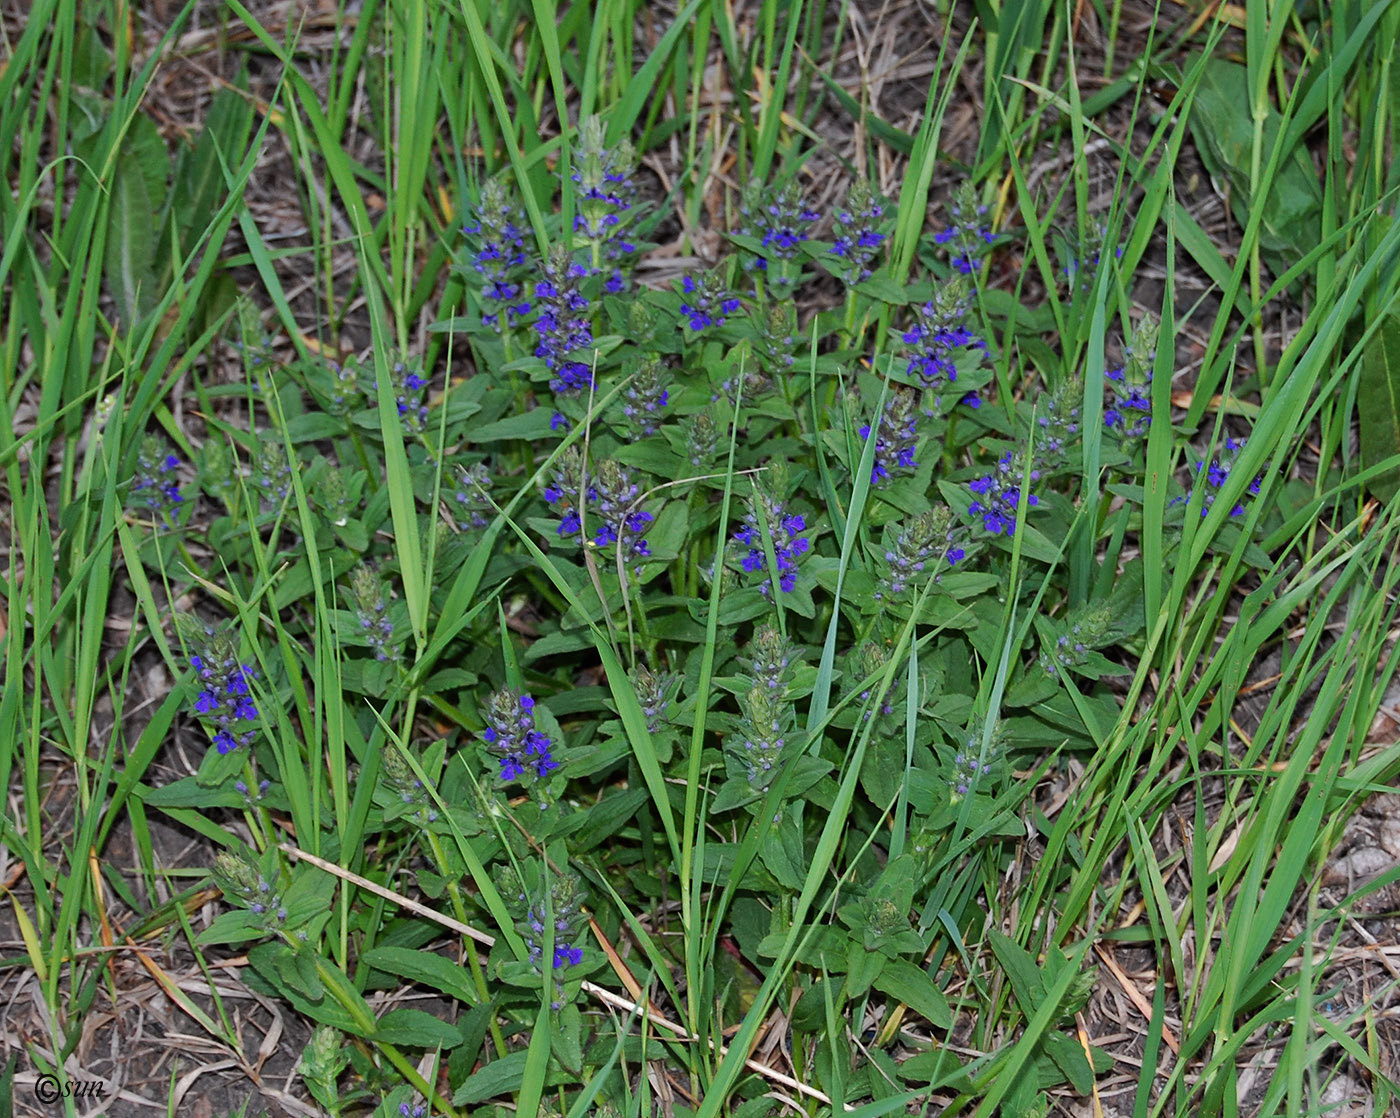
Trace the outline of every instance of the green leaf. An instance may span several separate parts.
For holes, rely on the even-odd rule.
[[[479,1000],[465,967],[443,956],[428,951],[389,946],[379,946],[366,951],[361,957],[361,961],[375,969],[413,981],[454,999],[473,1005]]]
[[[463,1039],[458,1029],[452,1025],[419,1009],[408,1007],[390,1011],[379,1019],[375,1038],[389,1043],[418,1048],[438,1048],[449,1049],[461,1043]]]
[[[236,944],[262,938],[266,934],[265,927],[266,919],[264,915],[254,914],[242,908],[222,913],[205,929],[197,936],[196,943],[201,946],[224,944]]]
[[[156,303],[156,281],[154,272],[155,244],[152,215],[157,208],[150,194],[140,159],[124,150],[116,162],[107,217],[107,237],[103,261],[105,278],[116,305],[116,315],[122,327],[130,332]]]
[[[907,960],[897,959],[888,961],[873,983],[876,988],[896,998],[922,1016],[935,1028],[944,1029],[951,1028],[953,1021],[952,1012],[943,994],[936,985],[932,977],[919,966]]]
[[[1363,353],[1356,404],[1360,420],[1360,439],[1363,464],[1370,468],[1400,453],[1400,316],[1393,312],[1385,317]],[[1384,473],[1370,480],[1370,488],[1382,501],[1389,501],[1400,488],[1400,467],[1393,466]]]

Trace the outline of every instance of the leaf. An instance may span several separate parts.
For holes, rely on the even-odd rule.
[[[248,144],[254,118],[254,110],[248,97],[236,89],[224,88],[212,99],[204,128],[193,147],[182,150],[177,158],[171,190],[169,217],[178,252],[188,255],[196,240],[210,225],[226,188],[224,166],[235,167],[241,161]]]
[[[1206,62],[1190,119],[1191,131],[1210,174],[1229,183],[1232,210],[1242,226],[1247,224],[1254,209],[1262,207],[1259,242],[1266,252],[1294,263],[1320,244],[1322,192],[1317,173],[1303,147],[1296,145],[1281,154],[1274,177],[1263,198],[1252,195],[1260,184],[1251,181],[1254,126],[1247,72],[1242,65],[1215,57]],[[1262,122],[1263,166],[1267,166],[1273,148],[1281,142],[1282,116],[1269,106]]]
[[[452,1100],[454,1106],[463,1106],[477,1104],[496,1097],[513,1093],[521,1087],[529,1052],[523,1049],[511,1053],[486,1065],[469,1077],[454,1093]],[[561,1078],[558,1072],[551,1072],[546,1078],[545,1086],[559,1082]]]
[[[1400,453],[1400,316],[1393,312],[1385,317],[1363,353],[1358,389],[1357,405],[1360,421],[1360,440],[1363,463],[1368,469]],[[1393,466],[1369,482],[1373,493],[1383,501],[1389,501],[1400,488],[1400,467]]]
[[[379,1019],[375,1038],[391,1043],[418,1048],[439,1048],[448,1049],[462,1043],[463,1037],[456,1027],[420,1009],[408,1007],[390,1011]]]
[[[243,807],[245,800],[244,796],[230,787],[203,787],[197,777],[190,776],[156,788],[142,789],[139,793],[146,805],[162,808],[177,807],[184,808]]]
[[[944,996],[927,972],[909,960],[897,959],[888,961],[873,983],[876,988],[896,998],[922,1016],[936,1028],[944,1029],[951,1028],[953,1021],[952,1012]]]
[[[107,236],[103,259],[104,273],[111,294],[116,304],[116,316],[123,328],[130,332],[155,302],[156,279],[154,273],[155,243],[152,226],[152,217],[157,207],[153,203],[139,160],[124,150],[116,160],[107,217]]]
[[[547,408],[536,409],[480,426],[469,431],[467,441],[473,445],[487,442],[517,439],[538,439],[550,437],[551,411]]]
[[[236,944],[262,938],[266,935],[266,917],[241,909],[222,913],[205,929],[197,936],[196,943],[202,945]]]
[[[468,973],[464,967],[443,956],[428,951],[381,945],[365,952],[361,957],[361,961],[378,970],[411,980],[456,1000],[473,1005],[479,1000]]]

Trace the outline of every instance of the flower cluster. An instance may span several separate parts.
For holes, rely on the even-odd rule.
[[[380,580],[367,565],[361,564],[352,572],[350,584],[350,596],[359,630],[367,645],[373,650],[378,661],[387,662],[398,658],[399,652],[394,643],[394,624],[387,614],[387,605]]]
[[[468,238],[469,272],[479,278],[483,323],[499,330],[505,329],[529,312],[531,305],[524,297],[524,277],[528,269],[522,229],[516,222],[506,189],[499,180],[490,180],[483,186],[476,219],[462,226],[462,232]]]
[[[605,145],[604,127],[598,116],[590,116],[582,122],[572,178],[578,189],[576,193],[578,208],[574,218],[574,231],[592,245],[595,272],[606,259],[613,268],[604,289],[615,295],[626,289],[619,263],[637,250],[635,244],[628,240],[624,226],[634,206],[637,189],[632,177],[636,164],[636,154],[630,142],[625,140],[609,150]]]
[[[142,442],[137,458],[136,469],[130,484],[130,494],[137,505],[159,515],[160,519],[168,522],[177,506],[183,502],[176,475],[181,462],[157,436],[148,436]]]
[[[397,749],[390,748],[383,751],[381,765],[381,778],[384,790],[395,805],[393,812],[394,816],[404,815],[421,825],[437,822],[438,812],[423,785]]]
[[[1154,318],[1145,317],[1135,331],[1123,366],[1105,371],[1108,400],[1104,412],[1104,425],[1123,445],[1146,438],[1152,419],[1151,382],[1159,326]]]
[[[1062,268],[1072,287],[1076,285],[1081,292],[1088,292],[1092,287],[1101,262],[1108,229],[1102,222],[1089,225],[1077,251],[1071,250],[1068,262]],[[1123,258],[1123,246],[1118,246],[1114,252],[1115,261]]]
[[[807,529],[803,515],[788,513],[783,502],[758,489],[749,500],[749,511],[734,539],[748,551],[741,559],[741,567],[750,574],[767,570],[763,536],[765,526],[771,542],[781,590],[789,593],[795,589],[799,557],[810,549],[810,540],[800,534]],[[759,589],[766,595],[771,593],[771,579],[765,577]]]
[[[993,724],[989,742],[984,743],[984,725],[980,719],[974,720],[963,740],[964,744],[954,757],[949,783],[952,793],[951,800],[955,804],[976,790],[976,786],[992,771],[995,760],[1001,750],[1003,735],[999,724]]]
[[[468,465],[458,465],[454,470],[455,484],[452,490],[452,499],[458,514],[459,523],[463,522],[473,528],[483,528],[488,525],[494,509],[488,494],[493,486],[491,471],[483,461]]]
[[[934,235],[935,242],[948,247],[952,268],[965,275],[970,275],[977,270],[979,258],[995,240],[995,235],[983,222],[988,207],[977,205],[971,184],[964,183],[959,189],[950,207],[950,221],[944,229]]]
[[[867,641],[857,649],[853,649],[849,655],[850,674],[853,681],[858,681],[883,674],[889,660],[889,652],[886,647],[871,641]],[[878,712],[883,715],[894,714],[894,707],[890,699],[896,694],[899,682],[897,677],[887,690]],[[864,703],[870,700],[872,693],[871,687],[860,691],[859,700]],[[871,712],[867,711],[865,715],[868,719]]]
[[[712,272],[701,277],[699,281],[689,275],[683,277],[681,283],[684,300],[680,306],[680,311],[692,332],[700,333],[712,326],[722,326],[727,316],[738,311],[741,305],[740,300],[727,292],[720,276]]]
[[[1027,466],[1022,457],[1008,450],[996,463],[992,473],[969,482],[969,487],[976,498],[969,507],[971,515],[981,518],[986,531],[994,535],[1014,535],[1017,525],[1017,517],[1023,481],[1027,474]],[[1035,507],[1040,503],[1035,493],[1027,493],[1026,502],[1028,508]],[[1032,467],[1029,471],[1029,481],[1038,480],[1040,472]]]
[[[421,374],[418,360],[408,362],[397,360],[391,368],[391,377],[396,399],[397,412],[407,429],[413,432],[420,432],[425,429],[429,410],[423,396],[429,383]]]
[[[700,412],[691,417],[685,426],[685,451],[688,463],[696,468],[704,468],[712,461],[718,445],[718,429],[712,416],[707,412]]]
[[[256,450],[250,480],[259,497],[261,510],[265,512],[278,508],[286,499],[290,491],[291,469],[281,437],[271,432],[262,432],[257,435]]]
[[[750,646],[748,658],[739,661],[747,667],[752,685],[741,701],[743,714],[729,744],[732,771],[757,791],[766,788],[780,763],[788,735],[795,724],[794,707],[787,697],[791,674],[798,660],[798,653],[777,628],[768,623],[757,628]]]
[[[1197,464],[1197,473],[1205,479],[1204,503],[1200,513],[1203,518],[1208,514],[1220,489],[1225,485],[1239,454],[1245,448],[1246,440],[1235,440],[1227,435],[1222,453],[1208,461]],[[1251,496],[1256,496],[1261,492],[1262,476],[1255,476],[1248,485],[1246,492]],[[1230,517],[1236,517],[1244,515],[1245,507],[1242,502],[1238,502],[1231,508]]]
[[[503,867],[498,872],[498,888],[502,895],[510,900],[515,911],[524,915],[516,921],[516,928],[527,948],[530,962],[539,970],[548,926],[546,922],[552,919],[554,936],[552,970],[559,971],[582,962],[583,950],[579,944],[588,918],[582,907],[586,897],[580,881],[571,874],[554,877],[546,892],[537,867],[531,864],[523,867],[531,881],[527,886],[513,870]]]
[[[1065,461],[1067,448],[1079,433],[1079,400],[1082,386],[1076,381],[1066,381],[1060,388],[1043,401],[1043,407],[1036,417],[1038,430],[1034,447],[1036,466],[1042,470],[1054,469]]]
[[[1083,665],[1090,650],[1101,646],[1105,641],[1112,619],[1108,610],[1102,606],[1080,611],[1065,620],[1062,630],[1055,634],[1040,656],[1040,666],[1050,677],[1058,677],[1063,670],[1072,670]]]
[[[800,656],[797,651],[775,626],[765,624],[757,629],[751,642],[749,659],[741,658],[740,663],[746,667],[755,684],[781,699],[785,694],[791,670]]]
[[[590,367],[577,359],[577,354],[593,344],[592,326],[586,313],[590,303],[580,289],[580,282],[587,274],[583,266],[574,262],[567,248],[555,246],[544,268],[544,277],[535,284],[535,299],[538,311],[535,327],[537,342],[534,352],[554,375],[550,388],[557,393],[573,392],[592,386],[593,376]]]
[[[966,797],[974,788],[980,778],[990,771],[991,767],[990,763],[979,758],[977,741],[969,740],[967,747],[955,755],[952,774],[949,783],[956,798],[954,802]]]
[[[792,716],[791,705],[764,687],[757,685],[750,689],[743,701],[743,716],[739,727],[738,748],[732,751],[739,758],[749,784],[758,790],[765,789],[771,781],[786,744],[786,727]]]
[[[796,361],[793,352],[795,346],[797,326],[796,310],[792,300],[774,300],[765,308],[764,313],[759,316],[757,353],[762,371],[771,377],[778,377],[792,367]],[[745,394],[750,395],[749,385],[745,385]]]
[[[796,276],[788,273],[784,267],[769,269],[770,261],[775,260],[784,266],[798,255],[802,243],[809,239],[808,229],[821,215],[805,204],[800,188],[791,180],[777,191],[772,190],[755,181],[745,191],[740,204],[741,230],[745,235],[759,241],[764,251],[754,259],[752,267],[768,275],[771,282],[780,287],[791,286],[796,282]]]
[[[659,360],[654,359],[643,362],[631,384],[624,390],[622,412],[625,418],[635,425],[641,436],[653,435],[658,429],[660,411],[668,404],[670,376]]]
[[[917,467],[915,455],[918,438],[918,400],[912,390],[895,388],[886,400],[882,417],[878,419],[875,434],[875,455],[871,473],[871,484],[876,485],[891,478],[893,470],[912,471]],[[867,442],[872,434],[871,426],[867,423],[860,428],[860,437]]]
[[[225,850],[215,856],[214,875],[226,899],[258,915],[266,915],[280,924],[287,919],[288,912],[282,901],[281,888],[268,877],[276,877],[276,873],[259,864],[250,853]]]
[[[853,284],[869,279],[886,237],[878,228],[885,212],[884,204],[871,190],[867,182],[861,181],[851,189],[844,207],[836,212],[835,219],[836,240],[830,252],[843,262],[845,283]]]
[[[956,542],[956,531],[950,512],[944,507],[938,506],[919,515],[896,532],[884,555],[888,570],[874,596],[881,601],[888,595],[901,595],[907,590],[915,575],[922,573],[929,562],[945,559],[950,567],[965,558],[965,549]]]
[[[254,670],[239,659],[234,640],[230,636],[183,614],[177,623],[189,653],[189,663],[196,672],[200,687],[193,709],[212,727],[212,741],[220,754],[227,754],[242,746],[247,746],[254,739],[259,712],[251,697],[250,684],[257,678]]]
[[[650,555],[650,548],[643,534],[654,518],[651,513],[637,508],[640,490],[624,467],[612,460],[605,460],[599,463],[595,476],[589,478],[585,491],[586,505],[597,518],[597,523],[591,527],[593,534],[591,544],[599,548],[620,544],[623,551],[641,559]],[[560,459],[553,483],[544,490],[545,497],[551,504],[562,503],[561,521],[557,531],[562,537],[579,533],[583,528],[583,515],[575,504],[583,479],[583,458],[572,446]]]
[[[968,285],[965,279],[958,277],[936,291],[933,299],[917,312],[917,322],[903,333],[903,340],[911,349],[905,371],[911,376],[919,376],[930,388],[939,389],[956,381],[958,373],[955,357],[959,350],[976,349],[987,352],[987,344],[975,336],[964,324],[968,306]]]
[[[648,733],[656,733],[667,719],[668,703],[668,694],[673,684],[672,678],[664,674],[657,675],[644,665],[638,664],[629,674],[641,708],[646,720]]]
[[[560,765],[552,758],[552,740],[534,728],[534,700],[531,696],[503,689],[490,696],[485,717],[487,724],[483,737],[489,751],[499,758],[501,780],[508,782],[521,779],[528,773],[541,780]]]

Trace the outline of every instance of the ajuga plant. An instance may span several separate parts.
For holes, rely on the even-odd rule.
[[[671,203],[625,139],[588,117],[549,161],[475,180],[441,246],[456,266],[430,345],[402,348],[386,325],[367,349],[264,345],[238,411],[186,455],[148,438],[131,458],[126,493],[133,523],[178,580],[176,526],[199,520],[220,566],[177,634],[185,732],[205,755],[197,773],[150,794],[146,806],[217,819],[228,847],[213,870],[226,909],[201,940],[246,952],[249,984],[317,1022],[302,1072],[315,1097],[455,1114],[494,1099],[534,1107],[548,1083],[554,1109],[630,1106],[639,1060],[679,1060],[692,1094],[737,1089],[722,1051],[749,1053],[756,1023],[781,1006],[796,1075],[824,1098],[884,1098],[890,1075],[976,1094],[989,1076],[963,1067],[952,991],[986,984],[970,951],[1003,920],[994,885],[1012,872],[1013,847],[1044,820],[1026,803],[1045,765],[1084,764],[1120,714],[1120,676],[1144,638],[1142,557],[1127,545],[1150,511],[1166,524],[1158,562],[1180,553],[1190,500],[1207,517],[1228,491],[1231,531],[1258,536],[1272,476],[1231,419],[1196,445],[1177,432],[1154,319],[1112,320],[1106,347],[1123,359],[1099,369],[995,282],[999,254],[1027,251],[978,182],[937,201],[906,278],[893,271],[894,205],[861,180],[827,213],[800,172],[752,182],[733,196],[709,266],[639,265]],[[1083,1080],[1097,1065],[1060,1018],[1027,1072],[1039,1090]],[[1102,238],[1068,275],[1074,294],[1106,261]],[[1175,471],[1179,512],[1149,478],[1148,458]],[[398,998],[409,986],[438,995],[431,1013]],[[616,1030],[654,1038],[615,1055]],[[918,1038],[917,1074],[896,1072]]]

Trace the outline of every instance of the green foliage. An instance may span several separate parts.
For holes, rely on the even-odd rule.
[[[1397,18],[1384,4],[1244,16],[1242,65],[1205,36],[1150,43],[1124,65],[1110,26],[1106,81],[1082,97],[1076,27],[1062,5],[1005,2],[948,26],[912,133],[882,119],[836,68],[851,14],[822,3],[688,4],[663,26],[644,4],[367,5],[319,62],[232,0],[249,71],[211,97],[198,130],[175,138],[155,110],[152,78],[191,11],[136,60],[112,13],[39,0],[0,71],[2,309],[0,463],[10,516],[0,770],[11,793],[0,830],[22,873],[11,898],[58,1055],[71,1053],[109,959],[90,942],[120,897],[132,936],[179,935],[202,963],[242,953],[246,987],[316,1027],[299,1063],[304,1089],[331,1113],[651,1113],[651,1064],[689,1089],[700,1115],[767,1113],[775,1082],[817,1112],[1047,1113],[1052,1092],[1089,1096],[1112,1064],[1079,1028],[1105,978],[1093,952],[1129,942],[1156,970],[1137,1113],[1225,1113],[1243,1052],[1294,1021],[1264,1111],[1301,1114],[1321,1105],[1309,1077],[1326,1041],[1378,1071],[1356,1028],[1316,1017],[1336,911],[1298,904],[1361,798],[1400,771],[1396,747],[1363,745],[1395,669],[1395,263],[1392,49]],[[242,197],[271,142],[285,148],[311,244],[287,248]],[[1230,200],[1241,241],[1216,244],[1177,195],[1177,161],[1189,137]],[[153,810],[209,843],[207,862],[172,900],[150,831]],[[986,106],[959,190],[947,190],[950,105],[979,72]],[[847,159],[842,118],[862,123],[850,194],[815,212],[810,170]],[[661,282],[636,263],[669,237],[714,266]],[[1249,667],[1277,649],[1279,679],[1255,725],[1240,726]],[[1180,305],[1175,280],[1193,262],[1220,288],[1210,313]],[[179,1008],[220,1044],[239,1045],[232,1019],[173,990]],[[1302,296],[1301,326],[1278,354],[1265,347],[1263,324]],[[1166,261],[1166,291],[1148,316],[1137,281],[1150,251]],[[113,870],[108,845],[129,826],[140,882]],[[1094,151],[1116,175],[1108,207],[1089,206]],[[1153,842],[1191,812],[1191,847],[1168,856]],[[195,763],[174,779],[155,759],[172,738]],[[135,704],[130,682],[168,677],[170,694]],[[784,1037],[782,1068],[752,1057],[761,1035]],[[73,787],[83,810],[57,821],[56,787]],[[191,917],[211,885],[223,899],[208,924]],[[1146,141],[1117,149],[1124,108]],[[1136,116],[1148,93],[1172,101],[1156,120]]]

